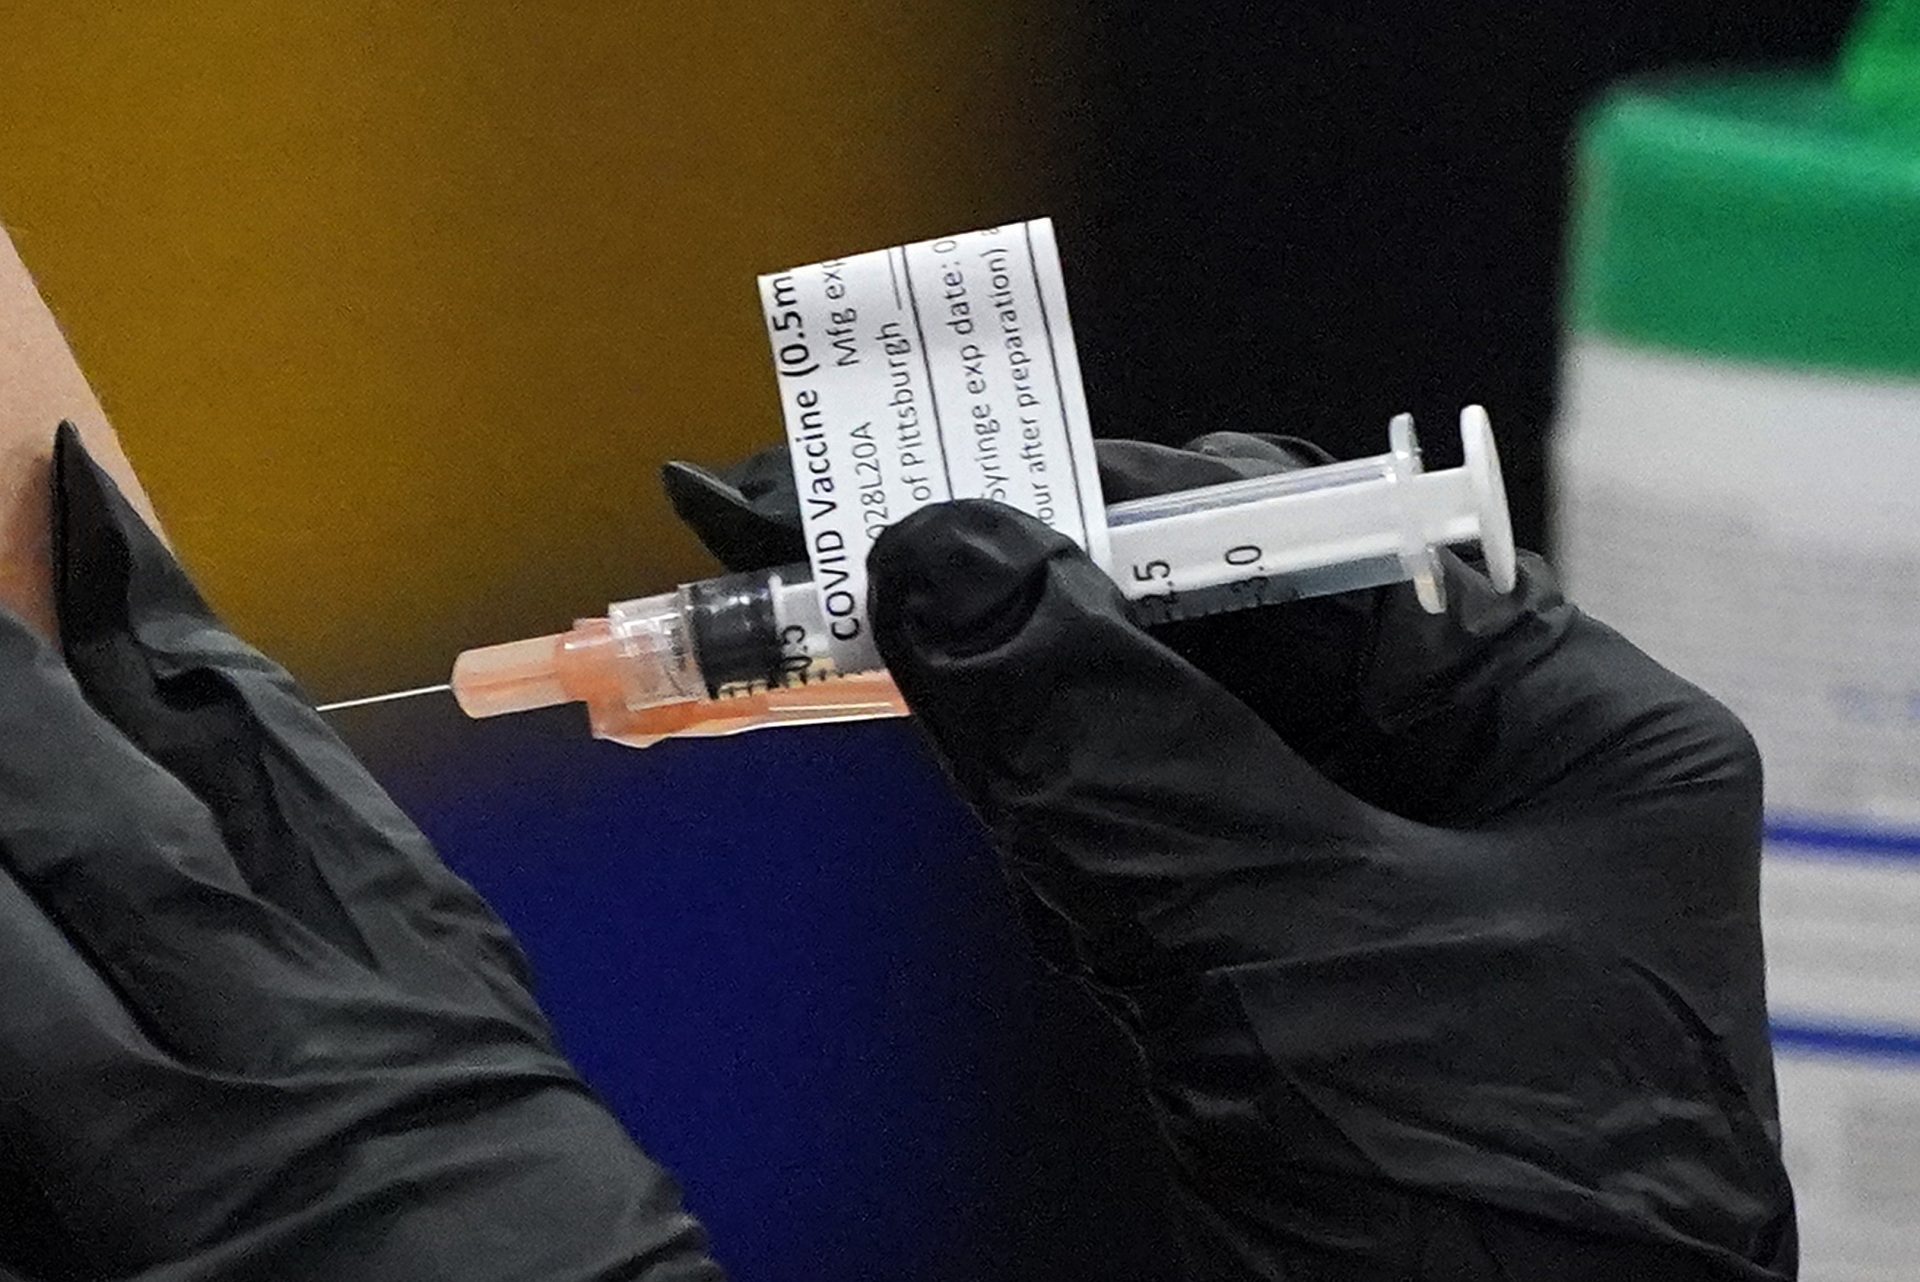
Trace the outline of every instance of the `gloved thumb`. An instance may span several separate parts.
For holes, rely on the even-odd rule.
[[[1091,961],[1115,981],[1144,977],[1141,967],[1210,928],[1176,908],[1221,887],[1261,886],[1264,901],[1291,876],[1312,877],[1321,894],[1347,870],[1364,877],[1368,837],[1384,816],[1334,786],[1312,769],[1242,701],[1132,623],[1117,587],[1069,540],[1010,507],[974,500],[923,508],[884,532],[869,557],[871,621],[886,663],[963,794],[986,824],[1011,871],[1074,926]]]

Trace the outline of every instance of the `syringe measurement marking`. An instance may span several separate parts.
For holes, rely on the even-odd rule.
[[[1298,600],[1301,594],[1287,581],[1276,581],[1269,576],[1256,577],[1189,591],[1185,593],[1171,592],[1133,598],[1129,603],[1129,612],[1136,622],[1147,626],[1201,618]]]
[[[1269,600],[1267,585],[1271,576],[1265,572],[1263,550],[1258,544],[1239,544],[1227,549],[1221,558],[1224,563],[1237,568],[1254,567],[1254,573],[1245,578],[1184,590],[1189,593],[1219,592],[1227,599],[1245,604],[1221,604],[1219,609],[1230,610],[1294,599],[1298,594],[1277,596]],[[1137,605],[1158,601],[1161,613],[1174,612],[1167,617],[1177,617],[1183,590],[1177,586],[1172,566],[1165,558],[1133,563],[1131,570],[1133,581],[1142,585],[1162,581],[1167,585],[1162,592],[1144,591],[1132,598]]]

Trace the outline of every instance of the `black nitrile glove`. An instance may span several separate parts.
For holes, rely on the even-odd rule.
[[[221,627],[168,553],[63,427],[55,456],[57,591],[66,660],[0,610],[0,1277],[158,1282],[390,1282],[542,1280],[688,1282],[720,1278],[670,1178],[640,1151],[556,1049],[513,939],[476,893],[450,873],[279,668]]]
[[[1523,558],[1519,590],[1504,598],[1459,557],[1447,556],[1448,614],[1426,616],[1404,586],[1141,631],[1108,579],[1065,539],[1003,506],[972,501],[921,510],[884,533],[870,556],[874,634],[922,728],[994,839],[1044,953],[1083,980],[1143,1050],[1150,1099],[1177,1168],[1178,1217],[1196,1278],[1786,1279],[1797,1272],[1793,1203],[1779,1155],[1759,926],[1760,766],[1751,739],[1730,712],[1561,599],[1538,559]],[[1270,439],[1221,435],[1196,452],[1102,442],[1102,482],[1110,501],[1297,465],[1300,455]],[[726,485],[684,474],[673,484],[692,519],[729,502]]]

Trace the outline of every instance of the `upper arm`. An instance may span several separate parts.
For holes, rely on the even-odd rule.
[[[89,452],[114,478],[128,498],[157,529],[151,507],[99,403],[10,239],[0,230],[0,605],[13,610],[50,638],[55,632],[49,544],[50,465],[55,429],[64,418],[78,428]]]

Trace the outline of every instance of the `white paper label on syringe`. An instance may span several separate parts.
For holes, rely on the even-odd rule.
[[[955,498],[991,498],[1026,511],[1080,543],[1103,566],[1107,561],[1106,527],[1088,418],[1051,222],[1043,218],[839,259],[761,277],[759,283],[780,391],[806,539],[834,664],[845,672],[879,666],[866,616],[866,554],[882,529],[922,506]]]

